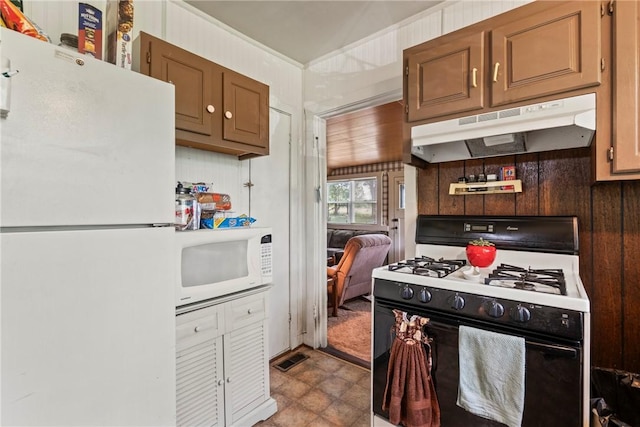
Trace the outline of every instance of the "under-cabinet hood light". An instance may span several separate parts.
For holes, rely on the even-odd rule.
[[[548,151],[560,149],[585,147],[590,145],[596,128],[596,106],[595,93],[583,95],[482,114],[416,126],[411,129],[412,143],[412,154],[429,162],[439,162],[470,159],[522,153]]]

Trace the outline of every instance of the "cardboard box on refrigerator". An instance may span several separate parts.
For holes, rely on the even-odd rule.
[[[86,3],[79,3],[79,17],[78,40],[78,52],[95,57],[97,59],[102,59],[103,50],[102,47],[102,12],[98,9],[91,5]]]
[[[131,69],[132,59],[132,52],[134,16],[134,9],[133,0],[107,0],[105,23],[105,31],[107,35],[107,61],[125,69]]]

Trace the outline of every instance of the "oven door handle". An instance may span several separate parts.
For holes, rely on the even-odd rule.
[[[547,356],[560,357],[572,359],[576,359],[578,356],[578,352],[575,348],[559,345],[549,344],[526,340],[524,345],[533,350],[537,350],[542,352]],[[451,325],[435,321],[430,321],[426,326],[429,328],[449,330],[457,330],[459,329],[458,325]]]
[[[558,345],[546,344],[534,342],[526,341],[526,344],[529,348],[539,350],[543,352],[545,356],[564,357],[562,358],[576,359],[578,356],[578,352],[575,348]]]

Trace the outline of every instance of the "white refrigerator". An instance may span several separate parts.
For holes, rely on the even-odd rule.
[[[175,330],[173,237],[174,203],[174,86],[3,28],[0,32],[2,116],[0,120],[0,205],[1,425],[90,426],[158,426],[175,424]]]

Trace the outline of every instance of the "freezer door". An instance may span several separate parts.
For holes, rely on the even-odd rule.
[[[175,425],[175,346],[174,267],[172,245],[173,229],[165,228],[152,229],[11,233],[0,233],[1,273],[1,425],[55,425],[150,426]]]
[[[10,92],[10,103],[7,117],[0,119],[0,161],[1,227],[169,223],[173,223],[175,190],[174,90],[172,85],[38,40],[1,27],[0,52],[3,64],[18,73],[7,79]]]

